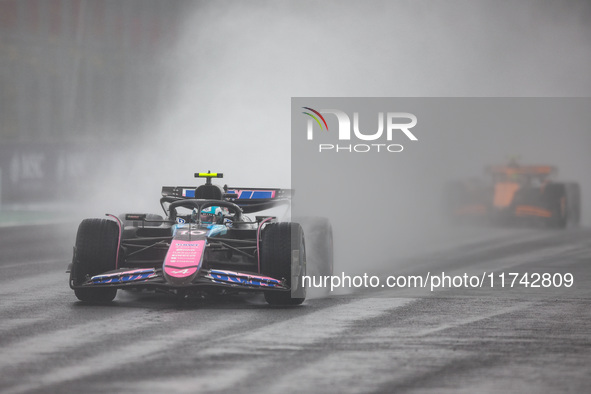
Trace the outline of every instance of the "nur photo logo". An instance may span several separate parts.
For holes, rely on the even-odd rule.
[[[417,118],[414,114],[405,112],[377,112],[377,131],[360,130],[360,117],[358,112],[353,112],[353,122],[346,112],[335,109],[323,109],[317,110],[310,107],[302,107],[305,111],[301,112],[307,116],[307,140],[314,141],[314,129],[318,128],[321,132],[330,134],[328,124],[324,115],[335,115],[338,126],[337,130],[329,137],[337,143],[325,143],[327,137],[322,138],[323,142],[318,144],[318,153],[333,152],[366,153],[371,151],[376,152],[388,152],[393,153],[402,152],[404,148],[401,144],[390,142],[403,135],[411,141],[419,141],[411,129],[417,125]],[[339,143],[343,141],[363,141],[367,143],[347,144]],[[386,141],[381,143],[378,141]]]

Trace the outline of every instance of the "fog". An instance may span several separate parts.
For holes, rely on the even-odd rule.
[[[137,19],[145,26],[142,14],[161,22],[170,40],[155,47],[137,47],[125,36],[124,52],[112,53],[109,42],[91,33],[97,3],[82,1],[75,44],[90,53],[72,55],[67,45],[56,42],[61,56],[43,51],[44,41],[21,39],[24,27],[2,34],[5,52],[15,48],[22,53],[34,53],[38,62],[50,61],[55,70],[55,76],[40,71],[32,77],[41,85],[56,77],[59,83],[40,100],[63,103],[62,117],[32,105],[20,82],[13,85],[18,101],[5,95],[3,107],[27,113],[27,122],[4,123],[0,141],[4,146],[13,141],[31,144],[44,141],[53,145],[72,140],[89,151],[102,150],[103,161],[91,162],[93,177],[82,181],[92,189],[76,206],[78,216],[128,211],[157,211],[160,186],[199,184],[191,175],[197,171],[222,171],[229,186],[291,187],[291,97],[587,97],[591,92],[591,46],[591,3],[584,1],[530,1],[510,2],[486,1],[264,1],[168,2],[165,8],[161,3],[130,1],[104,2],[109,27],[109,8],[121,7],[121,13]],[[438,170],[420,181],[410,172],[398,173],[401,182],[417,191],[400,198],[400,204],[411,194],[418,205],[429,187],[437,189],[446,177],[450,179],[479,175],[485,165],[503,162],[509,156],[520,155],[524,163],[556,164],[562,178],[581,182],[584,200],[590,195],[589,129],[570,129],[558,121],[553,129],[512,129],[498,121],[498,134],[486,134],[464,130],[449,138],[421,136],[422,152],[405,151],[407,164]],[[90,60],[100,63],[119,61],[93,78],[86,78]],[[18,64],[1,70],[2,81],[19,80]],[[400,223],[427,224],[431,216],[405,215]],[[82,100],[83,92],[101,92],[95,101]],[[589,225],[591,207],[585,202],[583,223]],[[20,5],[15,15],[27,19],[28,8]],[[115,74],[127,81],[140,74],[135,83],[118,84]],[[137,122],[118,113],[138,112]],[[52,10],[47,4],[41,8],[41,19]],[[4,56],[3,65],[16,61]],[[4,9],[4,19],[14,17]],[[42,126],[51,123],[53,131]]]
[[[171,98],[169,111],[163,113],[146,145],[147,150],[160,150],[164,145],[173,147],[166,155],[170,164],[157,171],[160,181],[189,182],[190,172],[170,171],[171,166],[224,171],[229,182],[235,184],[288,186],[290,169],[290,97],[519,96],[586,96],[591,90],[591,78],[587,75],[591,57],[591,29],[583,16],[590,11],[585,2],[567,2],[558,7],[552,3],[526,2],[499,4],[495,2],[296,2],[258,2],[246,4],[227,2],[196,3],[181,27],[180,39],[169,60],[179,86],[178,96]],[[491,159],[498,160],[522,152],[501,152],[497,150],[476,165],[480,169]],[[469,140],[464,149],[470,151]]]

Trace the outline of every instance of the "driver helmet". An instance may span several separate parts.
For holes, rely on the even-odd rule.
[[[221,207],[217,206],[211,206],[201,210],[200,217],[201,224],[204,225],[223,224],[223,213]]]

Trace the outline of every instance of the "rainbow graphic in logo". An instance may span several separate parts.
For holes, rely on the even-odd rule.
[[[328,127],[326,122],[323,116],[317,111],[309,107],[301,107],[312,112],[320,118],[324,124],[325,127],[328,132]],[[302,113],[307,115],[314,119],[319,125],[322,131],[324,129],[318,118],[312,114],[308,112],[302,112]]]

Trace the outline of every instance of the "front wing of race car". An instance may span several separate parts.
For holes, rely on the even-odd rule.
[[[203,269],[191,283],[181,285],[168,282],[161,268],[148,268],[146,269],[121,269],[93,276],[83,283],[77,286],[71,283],[73,289],[80,288],[109,287],[121,289],[159,289],[171,291],[178,290],[195,290],[206,287],[215,287],[246,291],[267,291],[271,290],[284,291],[289,291],[289,287],[281,280],[257,274],[215,269]]]

